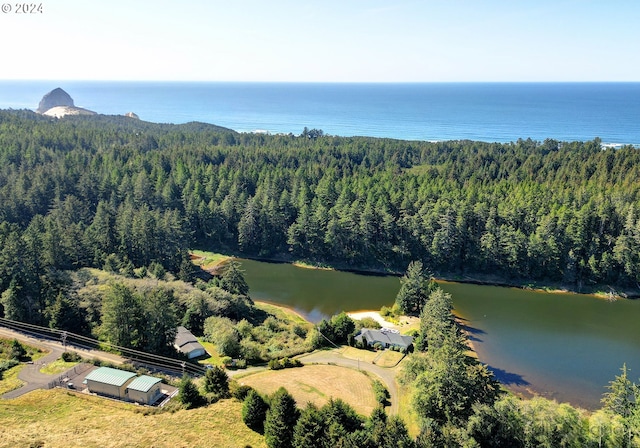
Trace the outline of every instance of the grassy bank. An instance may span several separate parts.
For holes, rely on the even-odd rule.
[[[37,390],[17,399],[0,401],[0,447],[58,446],[73,447],[194,447],[198,446],[235,447],[265,447],[264,438],[246,427],[241,418],[241,403],[234,400],[223,400],[211,406],[188,411],[184,410],[146,415],[141,407],[100,398],[72,393],[59,389],[45,391]]]

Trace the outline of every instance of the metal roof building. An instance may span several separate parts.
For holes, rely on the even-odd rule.
[[[207,353],[204,347],[200,344],[192,333],[183,326],[179,326],[177,329],[174,346],[177,350],[187,355],[189,359],[195,358],[206,354]]]
[[[84,382],[87,386],[90,392],[102,394],[121,399],[127,399],[126,387],[136,375],[135,373],[107,367],[101,367],[87,374]]]
[[[143,375],[136,378],[128,384],[126,391],[127,395],[130,400],[138,403],[150,405],[154,403],[159,398],[162,393],[160,389],[161,385],[161,379],[145,375]]]

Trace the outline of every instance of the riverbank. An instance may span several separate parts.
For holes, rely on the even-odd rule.
[[[589,295],[610,301],[621,299],[635,299],[640,298],[640,290],[629,289],[608,285],[593,285],[588,287],[574,288],[568,285],[552,282],[541,282],[523,279],[516,281],[511,281],[494,275],[480,274],[464,275],[441,273],[434,280],[439,283],[459,283],[486,286],[494,286],[520,289],[553,294],[562,293]],[[284,255],[273,257],[253,257],[242,254],[229,255],[199,250],[194,250],[190,252],[196,255],[194,263],[199,265],[213,275],[219,275],[221,269],[227,261],[234,258],[251,260],[269,263],[290,264],[296,268],[332,271],[339,271],[371,276],[390,276],[401,277],[405,273],[396,270],[370,267],[356,267],[344,265],[339,263],[331,264],[323,263],[307,260],[297,260]],[[202,266],[200,260],[213,260],[208,264]]]

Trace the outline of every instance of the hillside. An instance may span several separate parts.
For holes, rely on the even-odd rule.
[[[142,408],[132,405],[90,396],[81,396],[59,389],[47,391],[36,391],[17,399],[0,401],[0,447],[12,448],[33,446],[70,447],[172,447],[245,447],[249,445],[255,448],[266,446],[262,436],[246,427],[240,416],[241,403],[233,400],[224,400],[207,407],[188,411],[184,410],[146,415]]]

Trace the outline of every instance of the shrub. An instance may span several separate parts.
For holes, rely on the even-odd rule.
[[[304,364],[300,360],[296,359],[291,359],[286,357],[280,360],[275,359],[269,360],[268,367],[271,370],[279,370],[287,368],[301,367]]]
[[[390,395],[388,391],[384,385],[378,380],[373,380],[373,388],[376,399],[377,402],[384,406],[389,406],[389,401]]]
[[[62,360],[66,362],[79,362],[82,360],[81,356],[74,352],[63,352],[61,356]]]
[[[21,361],[26,359],[27,352],[23,345],[16,339],[14,339],[11,344],[11,350],[10,357],[18,361]]]
[[[232,397],[240,401],[244,401],[250,392],[255,389],[247,385],[240,384],[235,381],[230,381],[230,392]]]
[[[13,367],[19,364],[19,361],[15,359],[10,359],[10,360],[0,363],[0,380],[2,380],[4,371],[8,370]]]
[[[299,325],[294,325],[293,329],[293,333],[299,337],[304,339],[307,335],[307,330],[303,327]]]
[[[280,361],[276,359],[273,359],[269,361],[268,365],[268,369],[273,370],[280,370],[284,368],[284,367],[280,362]]]

